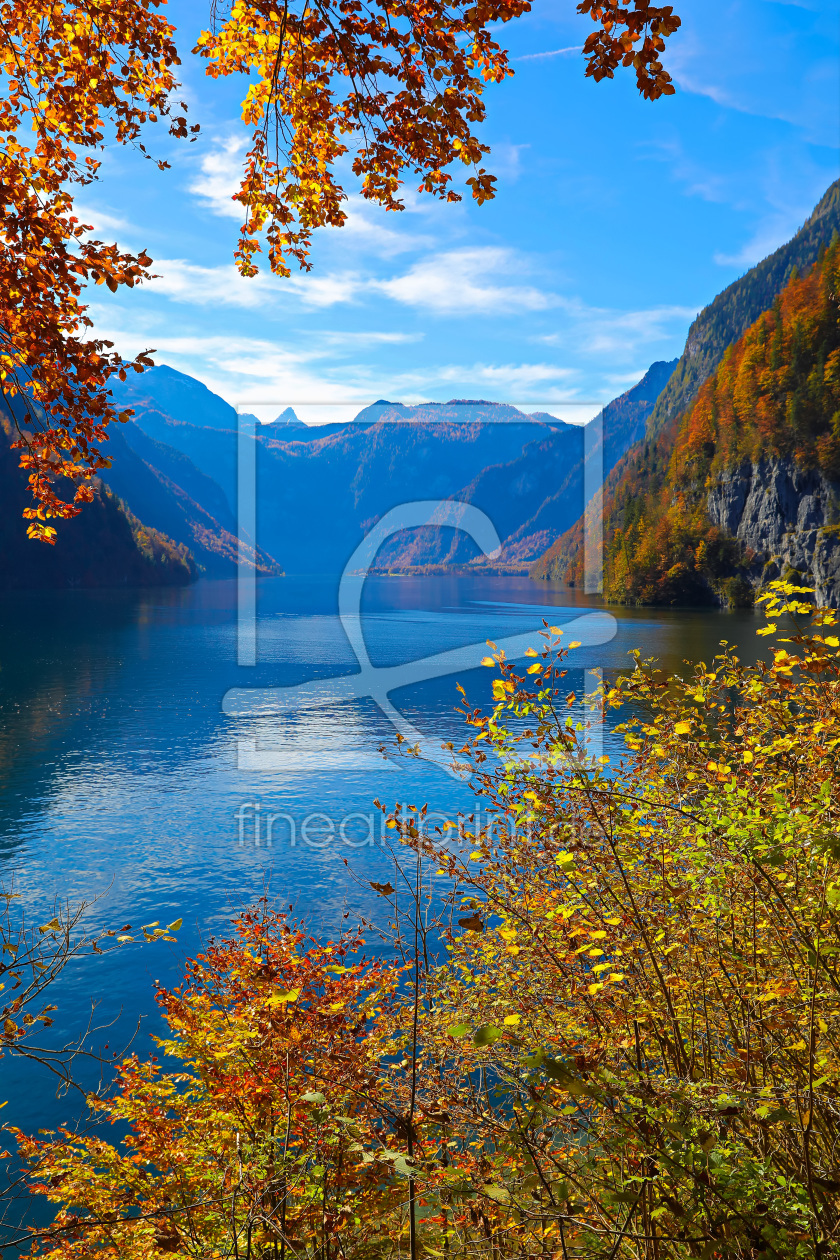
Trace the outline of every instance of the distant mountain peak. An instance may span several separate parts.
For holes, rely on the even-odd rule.
[[[304,428],[308,427],[305,423],[298,418],[294,410],[291,406],[287,406],[271,423],[276,426],[281,427],[289,427]]]

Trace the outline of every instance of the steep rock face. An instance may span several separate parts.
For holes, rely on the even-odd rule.
[[[806,585],[815,585],[817,602],[835,606],[840,605],[840,539],[837,528],[840,503],[840,484],[829,480],[818,468],[805,469],[788,457],[747,463],[725,471],[707,496],[707,512],[712,523],[741,542],[750,558],[749,578],[754,585],[781,575],[791,568],[803,576]]]

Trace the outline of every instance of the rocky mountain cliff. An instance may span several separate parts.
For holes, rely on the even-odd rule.
[[[829,479],[819,467],[804,467],[789,456],[752,461],[724,471],[709,491],[705,508],[712,526],[737,539],[743,549],[742,563],[757,585],[761,579],[791,571],[806,577],[814,586],[818,603],[830,605],[840,604],[840,529],[838,525],[838,506],[840,502],[840,482]]]

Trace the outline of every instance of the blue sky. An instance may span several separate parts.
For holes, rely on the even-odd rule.
[[[741,272],[790,237],[840,170],[839,26],[837,0],[688,0],[674,4],[684,23],[666,53],[677,95],[652,103],[641,100],[627,71],[598,85],[585,78],[580,46],[592,26],[569,1],[537,0],[531,14],[501,29],[516,75],[487,93],[488,117],[482,135],[493,151],[486,165],[499,177],[495,202],[441,205],[408,189],[406,212],[387,214],[360,200],[349,174],[349,225],[317,238],[313,271],[284,280],[263,272],[255,281],[238,278],[231,262],[241,210],[230,201],[246,136],[237,116],[242,81],[212,82],[189,51],[206,16],[207,3],[177,0],[168,9],[179,30],[185,98],[202,129],[197,144],[174,143],[151,130],[146,144],[173,164],[164,174],[131,151],[109,152],[101,183],[84,190],[78,204],[103,238],[150,251],[160,278],[139,290],[90,295],[96,329],[127,355],[154,346],[157,361],[190,373],[232,402],[269,420],[289,403],[310,423],[348,417],[379,397],[408,402],[463,397],[495,399],[581,421],[640,377],[652,361],[680,354],[691,317]]]

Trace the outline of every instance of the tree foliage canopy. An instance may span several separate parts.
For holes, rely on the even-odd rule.
[[[56,532],[45,519],[73,516],[92,496],[89,478],[109,464],[99,446],[115,413],[106,385],[111,374],[125,371],[110,343],[89,335],[92,323],[80,298],[87,283],[131,286],[149,277],[150,258],[144,253],[133,255],[89,237],[90,228],[74,215],[73,191],[95,180],[101,161],[96,155],[110,125],[119,144],[139,144],[142,125],[169,117],[171,134],[186,135],[185,116],[171,113],[178,59],[169,22],[154,12],[158,0],[120,0],[104,3],[7,0],[0,7],[0,57],[3,67],[0,107],[0,182],[5,210],[0,255],[0,376],[6,401],[17,427],[22,467],[28,471],[35,505],[25,511],[31,537],[50,542]],[[69,503],[55,492],[56,476],[76,489]],[[143,354],[133,364],[139,370],[150,361]]]

